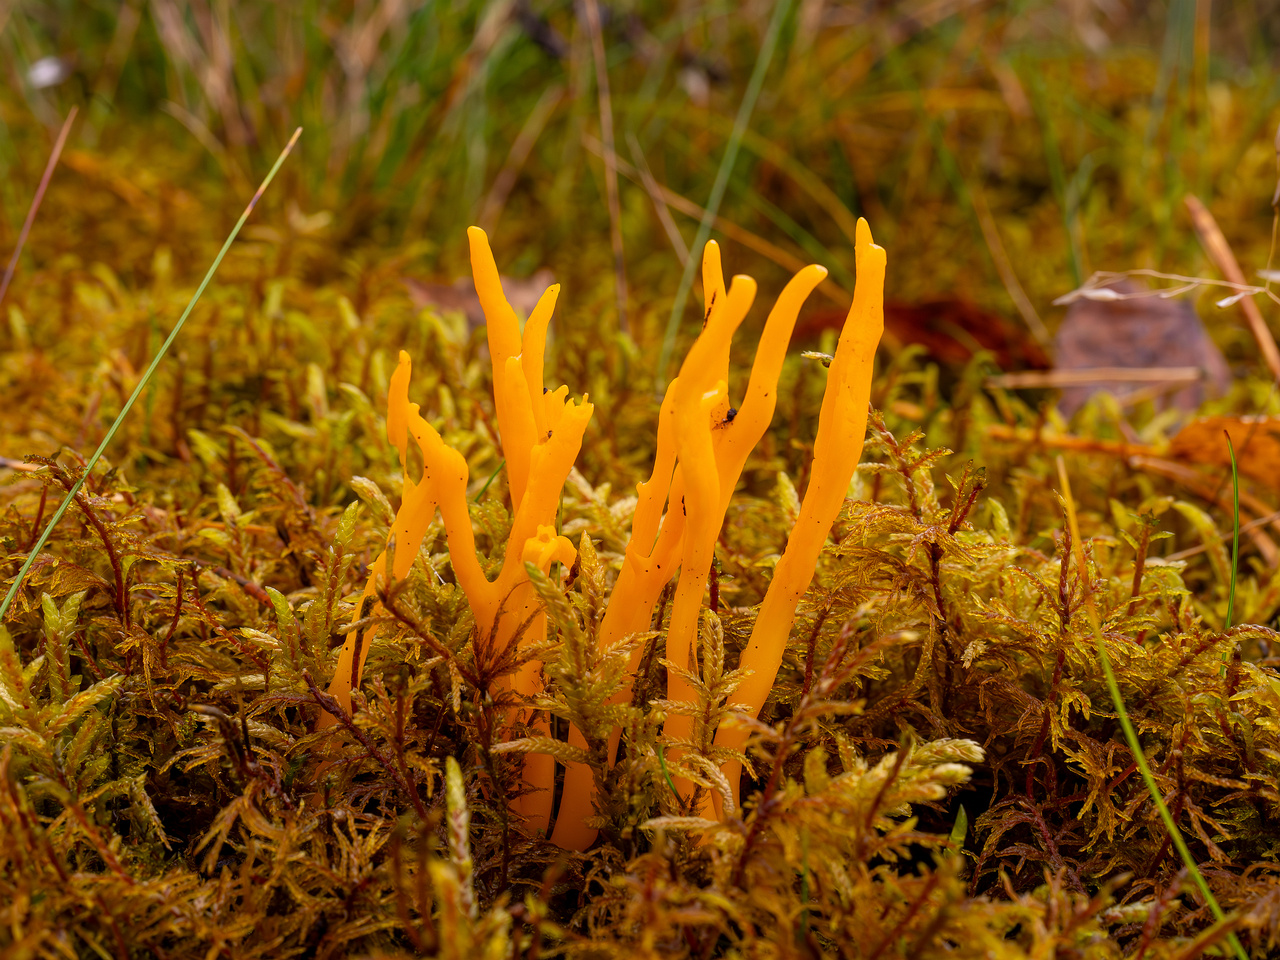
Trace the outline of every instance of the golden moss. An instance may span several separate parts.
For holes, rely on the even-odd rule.
[[[866,461],[821,550],[759,718],[735,710],[747,682],[742,663],[812,480],[784,440],[821,434],[818,364],[798,357],[780,364],[780,421],[742,468],[742,491],[722,509],[707,600],[683,665],[664,658],[676,592],[657,587],[638,627],[611,621],[632,538],[662,546],[680,448],[674,422],[658,413],[658,468],[636,500],[564,467],[549,505],[531,452],[520,498],[510,482],[486,482],[501,460],[478,345],[463,325],[429,315],[419,326],[393,298],[354,315],[340,375],[309,353],[300,311],[266,299],[258,315],[268,329],[244,334],[243,380],[203,373],[199,361],[158,385],[152,415],[127,436],[115,466],[95,473],[24,587],[0,637],[0,946],[16,956],[112,955],[793,956],[1190,956],[1216,950],[1230,927],[1260,956],[1277,941],[1274,809],[1280,798],[1280,682],[1267,656],[1276,634],[1257,623],[1219,630],[1226,589],[1209,558],[1172,563],[1154,554],[1161,526],[1222,546],[1213,518],[1100,451],[1072,461],[1086,538],[1083,571],[1065,535],[1034,413],[1003,393],[957,392],[953,405],[937,402],[927,370],[902,357],[872,385]],[[1100,608],[1105,642],[1160,787],[1229,920],[1216,926],[1186,883],[1112,716],[1082,600],[1086,579]],[[540,753],[590,775],[596,843],[568,855],[540,834],[526,757]],[[78,467],[69,455],[14,470],[0,530],[13,571]],[[116,360],[33,399],[31,417],[49,426],[82,421],[85,384],[109,392],[127,368]],[[646,388],[594,382],[593,397],[618,432],[653,435]],[[584,460],[609,476],[635,476],[597,420],[584,427]],[[415,393],[433,398],[429,417],[408,403],[408,366],[393,368],[376,343],[413,342],[424,353]],[[1249,620],[1269,621],[1280,597],[1272,578],[1245,572],[1239,594]],[[727,788],[729,752],[714,736],[733,722],[746,730],[744,777]],[[521,396],[539,399],[524,342],[503,364]],[[362,660],[364,675],[345,701],[319,683]],[[392,398],[387,458],[374,402],[384,383]],[[504,575],[526,593],[509,628],[501,588]],[[680,785],[679,777],[720,794],[718,818]],[[421,463],[452,463],[451,486],[428,487]],[[342,317],[352,306],[322,291],[307,306]],[[696,720],[683,743],[663,720],[682,711]],[[740,371],[720,360],[701,372],[730,383]],[[728,416],[717,387],[707,424]],[[300,363],[278,361],[280,342],[297,348]],[[428,517],[448,494],[454,520]]]

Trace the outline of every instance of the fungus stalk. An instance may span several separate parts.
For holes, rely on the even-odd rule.
[[[579,452],[593,405],[567,400],[568,387],[543,392],[544,340],[559,288],[556,284],[547,290],[526,323],[522,340],[516,315],[505,298],[486,235],[474,226],[468,231],[475,284],[487,321],[488,344],[493,365],[495,404],[514,517],[500,572],[494,581],[487,580],[478,559],[467,500],[468,468],[462,455],[448,446],[407,397],[412,362],[403,350],[390,384],[387,425],[389,441],[397,448],[404,473],[404,496],[388,539],[395,544],[392,579],[406,577],[438,508],[443,519],[453,571],[474,615],[476,633],[496,658],[512,644],[523,646],[545,639],[545,622],[524,565],[532,561],[544,574],[555,560],[570,565],[577,553],[568,539],[556,534],[555,519],[564,482]],[[550,821],[554,767],[552,758],[537,754],[527,759],[524,772],[526,791],[512,806],[532,827],[546,831]],[[349,711],[351,689],[358,685],[376,628],[369,627],[360,638],[354,631],[343,646],[329,691]],[[539,664],[528,660],[511,676],[500,678],[498,686],[528,699],[539,692]],[[369,581],[352,620],[359,617],[364,597],[376,597],[378,580],[387,578],[387,550],[372,565]],[[410,436],[422,452],[423,470],[420,480],[409,475],[407,451]],[[329,727],[334,720],[323,714],[318,727]],[[545,724],[534,732],[548,734]],[[516,635],[527,621],[523,636]]]
[[[751,716],[758,716],[778,674],[799,601],[812,581],[821,550],[844,503],[852,477],[860,459],[866,431],[874,357],[883,329],[883,293],[886,264],[886,250],[874,244],[868,224],[860,218],[855,232],[856,282],[853,302],[847,316],[830,369],[819,420],[810,478],[798,519],[769,586],[740,665],[752,671],[735,693],[735,701],[745,705]],[[717,733],[716,745],[741,751],[748,735],[744,725],[723,725]],[[734,760],[724,768],[737,804],[742,765]]]
[[[411,363],[404,352],[391,382],[387,431],[405,470],[403,502],[388,540],[395,545],[391,579],[406,577],[438,508],[442,516],[454,574],[472,609],[477,637],[491,656],[545,639],[546,623],[524,565],[529,562],[545,573],[552,562],[572,563],[575,549],[553,526],[559,499],[593,409],[591,403],[567,401],[568,387],[543,392],[543,349],[558,286],[547,290],[520,335],[483,231],[470,228],[472,268],[488,327],[497,417],[514,515],[499,577],[488,582],[477,558],[467,502],[468,466],[407,400]],[[648,628],[662,588],[679,574],[666,643],[667,663],[680,669],[690,664],[717,538],[745,463],[771,422],[783,360],[801,305],[827,274],[819,265],[804,268],[787,284],[765,323],[741,407],[732,412],[727,384],[731,338],[755,300],[755,281],[740,275],[725,289],[718,246],[710,242],[704,252],[703,283],[707,306],[703,329],[668,388],[660,410],[655,462],[649,479],[639,484],[630,540],[597,637],[603,651]],[[885,251],[874,244],[866,220],[858,220],[856,236],[857,279],[854,298],[827,379],[810,479],[796,526],[779,561],[740,665],[751,672],[734,696],[757,716],[777,675],[799,601],[812,581],[823,545],[845,499],[865,436],[873,360],[883,326]],[[584,764],[569,762],[552,840],[563,847],[584,849],[594,841],[592,771]],[[555,760],[547,754],[530,754],[522,770],[526,789],[512,806],[535,830],[549,828]],[[664,737],[676,767],[695,741],[693,689],[674,669],[669,671]],[[330,691],[348,710],[375,632],[348,635]],[[496,684],[527,702],[540,692],[540,664],[529,660]],[[726,725],[715,733],[716,748],[740,753],[747,737],[741,726]],[[387,550],[375,561],[363,596],[376,598],[379,579],[387,580]],[[411,436],[423,455],[422,478],[408,474],[408,441]],[[723,767],[736,807],[742,765],[734,760]],[[549,726],[524,707],[520,717],[536,735],[550,736]],[[689,780],[676,775],[675,787],[686,798],[692,792]],[[611,763],[622,732],[615,728],[607,746]],[[587,746],[581,731],[570,726],[570,744]],[[636,649],[629,664],[633,683],[641,651]],[[712,791],[718,813],[725,799]]]
[[[752,304],[757,286],[749,277],[737,276],[726,295],[718,246],[713,241],[704,251],[703,283],[706,306],[704,328],[666,392],[660,412],[655,463],[649,480],[638,485],[638,499],[622,570],[611,594],[599,637],[605,650],[628,636],[648,629],[661,588],[679,571],[680,576],[667,639],[667,661],[680,666],[687,664],[698,632],[702,603],[714,548],[733,493],[747,459],[767,429],[776,405],[777,382],[799,309],[828,272],[816,264],[803,269],[785,286],[768,318],[757,349],[744,400],[732,417],[726,384],[731,338]],[[561,806],[552,839],[565,848],[586,849],[597,833],[585,821],[591,814],[592,774],[584,764],[569,763],[566,770]],[[693,734],[692,712],[672,714],[663,731],[675,747],[668,756],[677,760]],[[675,673],[669,673],[667,700],[688,703],[694,693]],[[608,757],[615,756],[620,733],[616,729],[609,742]],[[570,742],[581,747],[586,741],[571,727]],[[634,679],[640,654],[638,649],[632,656],[630,673]],[[687,793],[689,782],[677,776],[676,788]]]
[[[612,645],[628,635],[648,629],[658,595],[679,566],[680,578],[667,637],[667,661],[682,666],[688,662],[697,632],[712,551],[740,473],[773,417],[779,373],[801,304],[827,273],[821,266],[807,266],[787,285],[770,315],[760,340],[743,404],[731,420],[725,384],[730,339],[754,298],[755,284],[739,276],[726,298],[717,246],[711,242],[704,253],[704,292],[708,309],[703,329],[663,399],[653,474],[638,486],[639,498],[622,571],[611,595],[601,634],[601,645]],[[757,717],[776,679],[799,601],[813,579],[821,549],[844,502],[864,441],[875,351],[883,331],[884,250],[874,244],[867,221],[859,219],[856,234],[857,279],[854,297],[830,369],[819,420],[811,477],[798,520],[774,575],[739,667],[752,671],[733,696]],[[592,777],[585,765],[570,763],[552,840],[567,848],[586,849],[597,834],[585,821],[591,814]],[[663,730],[675,760],[689,743],[694,724],[691,712],[672,715]],[[744,727],[727,725],[716,732],[716,746],[741,751],[747,738]],[[692,692],[677,674],[668,673],[668,701],[689,703]],[[732,760],[723,769],[737,806],[742,764]],[[687,796],[689,781],[676,777],[676,789]],[[722,816],[723,800],[712,791],[716,813]],[[620,733],[615,731],[608,747],[613,758]],[[571,728],[571,742],[583,746],[581,734]],[[632,656],[631,676],[638,667],[639,651]],[[668,511],[658,524],[664,501]],[[697,478],[691,490],[686,478]]]

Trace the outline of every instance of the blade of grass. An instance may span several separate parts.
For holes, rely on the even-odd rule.
[[[1172,216],[1163,211],[1173,211],[1177,195],[1186,191],[1184,170],[1176,158],[1187,157],[1194,161],[1198,154],[1187,141],[1190,109],[1189,88],[1193,63],[1196,0],[1171,0],[1166,17],[1166,29],[1157,84],[1144,140],[1143,174],[1148,183],[1162,183],[1162,203],[1151,206],[1156,228],[1155,256],[1159,262],[1175,228]],[[1165,131],[1164,141],[1156,145],[1155,140],[1162,127]]]
[[[1068,243],[1072,281],[1082,281],[1084,274],[1084,255],[1076,224],[1072,221],[1067,197],[1068,187],[1063,158],[1056,131],[1050,111],[1050,102],[1044,78],[1037,72],[1032,72],[1029,83],[1035,115],[1039,121],[1044,153],[1054,195],[1058,203]]]
[[[1274,141],[1277,180],[1271,203],[1273,210],[1273,221],[1266,267],[1266,274],[1268,278],[1266,282],[1266,290],[1270,294],[1272,269],[1276,251],[1277,232],[1280,227],[1280,125],[1278,125]]]
[[[828,248],[782,209],[757,192],[751,191],[745,199],[748,205],[758,210],[779,229],[786,234],[806,253],[817,262],[828,264],[832,275],[845,287],[852,288],[855,284],[854,274]]]
[[[1032,334],[1049,355],[1053,356],[1053,339],[1022,285],[1007,253],[988,205],[980,178],[975,177],[966,182],[971,209],[976,217],[993,263],[1009,296]]]
[[[759,133],[748,129],[743,132],[741,143],[743,148],[777,167],[826,212],[838,226],[851,245],[855,242],[857,217],[832,189],[798,157],[783,147]],[[709,111],[691,111],[682,105],[681,110],[691,126],[698,125],[714,131],[730,127],[727,119]],[[681,119],[679,114],[674,119]]]
[[[1127,743],[1148,791],[1165,827],[1187,870],[1217,921],[1224,922],[1227,918],[1199,869],[1159,790],[1137,734],[1126,709],[1107,650],[1090,580],[1086,572],[1084,553],[1075,506],[1063,458],[1057,455],[1057,470],[1078,566],[1085,610],[1094,636],[1100,664],[1104,673],[1108,689]],[[1247,960],[1247,955],[1235,934],[1230,933],[1228,940],[1236,956],[1243,960]]]
[[[3,279],[0,283],[0,302],[2,302],[10,284],[30,230],[64,146],[72,124],[78,113],[78,108],[73,106],[64,122],[54,145],[23,225],[14,251],[6,268]]]
[[[1192,153],[1201,160],[1195,167],[1195,190],[1204,195],[1211,187],[1209,164],[1202,161],[1209,153],[1209,145],[1212,132],[1209,96],[1210,80],[1209,61],[1211,45],[1210,0],[1196,0],[1192,20],[1192,43],[1190,76],[1188,86],[1188,101],[1193,111],[1193,134],[1195,142]]]
[[[655,386],[660,392],[665,383],[665,378],[679,323],[691,291],[695,272],[701,262],[701,252],[709,237],[712,224],[720,207],[740,146],[773,55],[782,26],[791,8],[791,0],[777,0],[749,81],[738,111],[733,128],[692,247],[692,256],[687,260],[672,308],[664,335],[655,378]]]
[[[641,182],[649,196],[662,226],[683,267],[688,260],[690,253],[675,223],[667,203],[649,167],[640,144],[634,134],[628,133],[628,142]]]
[[[1238,466],[1233,444],[1229,434],[1224,430],[1231,460],[1233,492],[1233,536],[1231,560],[1231,572],[1227,612],[1224,625],[1224,633],[1232,628],[1239,556],[1239,538],[1240,534]],[[1224,653],[1223,675],[1226,670]]]
[[[957,198],[972,217],[975,226],[985,242],[990,258],[1011,300],[1022,316],[1032,334],[1049,355],[1053,354],[1052,338],[1021,285],[1005,250],[985,199],[980,176],[964,177],[958,158],[947,143],[946,131],[936,109],[930,109],[926,102],[925,94],[912,79],[903,57],[896,50],[888,59],[890,66],[910,92],[918,122],[928,133],[941,169]]]
[[[551,117],[564,98],[565,88],[559,84],[552,84],[541,95],[512,144],[502,168],[494,179],[479,216],[478,225],[492,235],[496,230],[498,220],[510,194],[533,149]]]
[[[1238,261],[1212,213],[1199,198],[1192,194],[1184,196],[1184,203],[1190,215],[1195,229],[1205,251],[1224,278],[1231,283],[1246,286],[1245,277]],[[1244,297],[1238,303],[1265,363],[1273,379],[1280,381],[1280,349],[1253,297]]]
[[[478,504],[493,482],[497,477],[505,465],[505,458],[503,458],[474,497],[472,502]]]
[[[785,269],[797,272],[807,265],[806,261],[733,222],[717,215],[713,217],[713,226],[726,237],[760,254]],[[694,218],[699,218],[707,214],[706,210],[655,180],[654,184],[661,199],[673,210]],[[853,294],[828,277],[818,286],[817,290],[834,304],[846,310]],[[643,181],[639,172],[627,162],[618,158],[618,169],[621,174],[637,182]],[[583,144],[594,153],[600,154],[604,147],[591,135],[584,135]]]
[[[59,521],[65,513],[137,400],[145,390],[148,383],[179,333],[219,267],[226,254],[258,202],[295,145],[302,131],[300,126],[295,131],[244,210],[179,319],[152,360],[94,453],[85,465],[80,477],[67,493],[29,553],[0,606],[0,622],[4,618],[29,570]]]
[[[610,230],[615,269],[615,283],[618,313],[618,329],[625,333],[628,329],[626,313],[627,294],[616,157],[612,107],[607,63],[602,33],[600,13],[596,0],[584,0],[583,6],[590,36],[596,78],[601,134],[604,150],[606,197],[610,221]]]

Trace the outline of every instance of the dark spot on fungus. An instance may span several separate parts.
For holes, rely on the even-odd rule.
[[[720,429],[726,427],[732,424],[738,412],[737,408],[729,407],[725,416],[722,420],[715,424],[714,429]]]

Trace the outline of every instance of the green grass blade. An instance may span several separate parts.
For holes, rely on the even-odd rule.
[[[1224,431],[1229,450],[1232,473],[1233,495],[1233,536],[1231,560],[1231,573],[1229,591],[1228,606],[1224,626],[1224,632],[1231,629],[1233,623],[1234,603],[1236,588],[1239,551],[1240,520],[1239,515],[1239,489],[1237,461],[1230,435]]]
[[[490,475],[483,486],[474,497],[472,502],[478,504],[500,472],[505,465],[505,458],[503,458],[498,465]]]
[[[1084,554],[1075,507],[1063,458],[1059,454],[1057,461],[1060,483],[1085,599],[1084,607],[1094,636],[1100,664],[1103,670],[1108,689],[1128,746],[1149,793],[1169,836],[1193,881],[1218,922],[1226,921],[1226,915],[1211,891],[1172,816],[1155,781],[1135,729],[1128,715],[1105,645],[1100,619],[1086,571]],[[1235,934],[1230,932],[1227,939],[1239,960],[1247,960],[1247,955]]]
[[[660,392],[666,381],[666,373],[671,357],[677,330],[691,291],[695,273],[701,266],[701,252],[709,237],[712,224],[719,210],[740,146],[775,50],[779,34],[792,5],[790,0],[777,0],[747,87],[742,100],[702,218],[674,300],[664,335],[654,382]]]
[[[1034,111],[1039,121],[1044,154],[1052,188],[1060,210],[1070,256],[1069,264],[1073,283],[1078,286],[1084,281],[1084,253],[1076,225],[1072,219],[1071,205],[1068,201],[1068,186],[1063,155],[1051,112],[1051,99],[1048,94],[1044,78],[1038,73],[1032,73],[1029,85]]]
[[[173,343],[259,200],[292,150],[302,131],[300,126],[295,131],[236,223],[184,311],[156,354],[77,480],[50,519],[43,532],[29,552],[28,556],[0,605],[0,622],[6,614],[36,558],[106,449]]]

